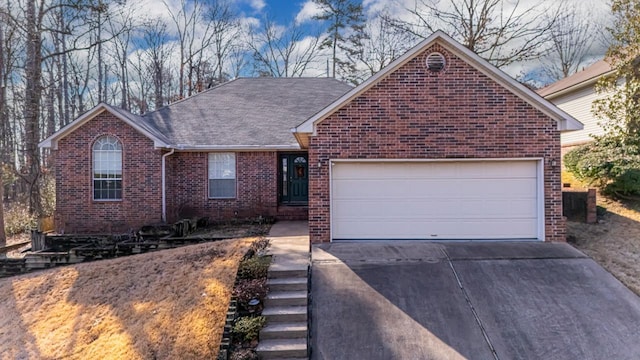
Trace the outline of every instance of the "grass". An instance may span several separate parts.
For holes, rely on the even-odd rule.
[[[255,238],[243,238],[202,244],[139,255],[70,266],[0,280],[0,359],[32,358],[37,359],[192,359],[216,358],[238,263]]]
[[[626,200],[617,200],[598,194],[597,199],[597,204],[599,208],[599,222],[595,224],[587,224],[567,221],[567,235],[572,244],[592,258],[634,292],[640,296],[640,201]],[[562,171],[562,182],[571,184],[571,189],[584,189],[588,187],[575,178],[570,172]]]
[[[627,201],[622,202],[599,196],[598,201],[598,206],[607,210],[600,218],[599,224],[590,224],[567,222],[567,235],[576,247],[591,257],[637,294],[640,295],[640,211],[640,203]]]

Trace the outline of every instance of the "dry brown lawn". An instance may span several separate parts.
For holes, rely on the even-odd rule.
[[[255,238],[244,238],[203,244],[162,251],[53,269],[0,280],[0,359],[213,359],[217,354],[228,305],[239,261]]]
[[[640,295],[640,213],[638,204],[631,202],[618,202],[599,196],[598,201],[599,206],[606,208],[606,212],[597,224],[587,224],[571,222],[567,222],[567,234],[576,247],[591,257],[637,294]]]

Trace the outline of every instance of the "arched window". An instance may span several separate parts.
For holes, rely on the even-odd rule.
[[[94,200],[118,200],[122,199],[122,145],[115,137],[106,135],[97,139],[93,146],[93,188]]]

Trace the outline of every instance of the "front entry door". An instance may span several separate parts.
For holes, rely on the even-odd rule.
[[[280,154],[280,199],[281,203],[293,203],[306,204],[308,201],[308,163],[307,154]]]

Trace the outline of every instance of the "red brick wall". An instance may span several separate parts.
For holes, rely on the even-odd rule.
[[[411,159],[472,158],[544,158],[545,214],[546,241],[565,241],[565,229],[562,214],[560,179],[560,135],[555,121],[549,118],[438,45],[434,45],[320,123],[317,128],[317,135],[311,138],[309,149],[309,164],[316,164],[321,160],[323,165],[310,167],[309,229],[312,243],[330,241],[329,159]],[[437,50],[445,55],[447,62],[445,70],[438,73],[428,72],[424,64],[426,55]]]
[[[60,232],[75,233],[120,232],[138,228],[142,225],[161,222],[162,202],[161,156],[167,152],[154,149],[152,141],[109,113],[103,112],[61,140],[54,154],[56,161],[56,230]],[[254,217],[261,215],[272,216],[282,219],[307,219],[307,207],[278,207],[277,165],[277,152],[236,152],[237,197],[233,199],[208,199],[208,154],[201,152],[177,152],[167,157],[167,219],[170,223],[184,216],[208,216],[213,220]],[[121,201],[94,201],[92,190],[92,145],[101,135],[113,135],[123,143],[123,197]]]
[[[277,188],[277,152],[236,152],[236,169],[237,193],[235,199],[208,199],[208,154],[200,152],[181,152],[169,156],[168,161],[170,173],[168,196],[171,211],[168,220],[172,221],[182,216],[209,216],[211,220],[253,217],[261,215],[266,216],[276,216],[278,203]]]
[[[58,150],[54,150],[56,165],[56,211],[55,215],[56,231],[70,233],[97,233],[126,231],[144,224],[159,222],[161,218],[161,150],[154,150],[152,141],[108,112],[103,112],[58,142]],[[94,201],[92,190],[92,148],[94,141],[102,135],[112,135],[119,139],[123,146],[122,156],[123,164],[123,193],[121,201]]]

